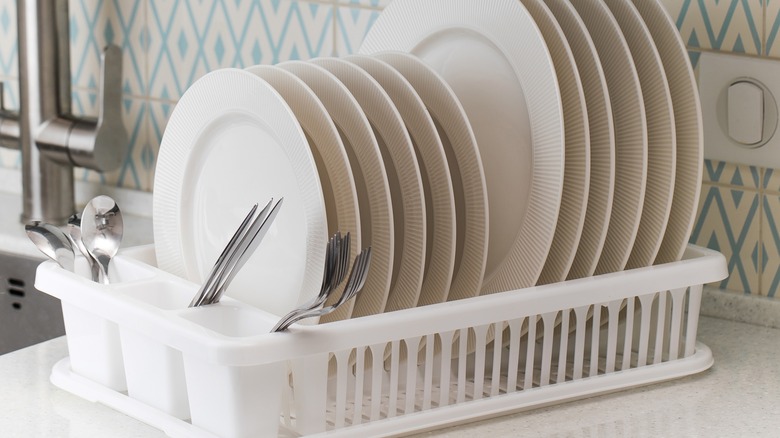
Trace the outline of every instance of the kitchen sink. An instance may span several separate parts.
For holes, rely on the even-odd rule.
[[[57,337],[65,334],[62,312],[59,300],[35,289],[34,285],[36,269],[42,260],[36,258],[0,252],[0,355],[13,351]]]

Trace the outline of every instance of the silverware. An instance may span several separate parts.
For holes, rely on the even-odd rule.
[[[325,247],[325,267],[322,276],[322,284],[320,287],[320,292],[313,298],[290,311],[279,320],[277,326],[283,325],[289,319],[294,318],[301,313],[318,307],[325,303],[330,295],[343,280],[349,260],[349,243],[350,237],[349,232],[342,240],[341,232],[337,231],[330,239]]]
[[[322,284],[319,294],[314,298],[292,310],[280,319],[276,326],[278,327],[286,324],[288,320],[292,319],[304,312],[317,308],[325,303],[334,290],[341,284],[348,272],[350,252],[350,232],[342,239],[340,232],[336,232],[330,239],[326,247],[326,256]]]
[[[252,224],[243,239],[240,241],[236,250],[228,261],[217,282],[217,286],[214,290],[214,294],[209,300],[209,304],[218,303],[222,296],[229,285],[260,244],[264,238],[278,214],[283,203],[284,198],[280,198],[267,214],[262,220],[258,217]]]
[[[211,294],[211,290],[220,273],[224,268],[224,266],[238,242],[245,233],[250,225],[253,218],[258,207],[258,204],[254,204],[250,211],[242,222],[221,253],[198,292],[190,302],[189,307],[196,307],[202,305],[206,296]],[[261,213],[267,209],[272,201],[269,202]]]
[[[53,225],[36,221],[32,221],[25,225],[25,231],[30,239],[42,253],[58,263],[62,268],[70,271],[74,271],[74,266],[75,254],[71,242],[65,233],[60,229]]]
[[[91,276],[92,281],[97,282],[99,281],[100,270],[97,262],[87,250],[82,240],[81,225],[81,216],[79,213],[75,213],[68,218],[67,231],[72,243],[81,253],[85,258],[90,268]]]
[[[123,235],[123,220],[121,212],[115,201],[108,196],[102,195],[91,200],[86,206],[82,215],[81,226],[82,241],[87,251],[96,261],[99,268],[100,282],[104,284],[109,284],[108,268],[111,261],[118,251]]]
[[[230,283],[259,245],[276,217],[283,201],[282,197],[272,208],[273,198],[259,213],[255,214],[258,206],[257,204],[252,208],[226,246],[198,292],[190,303],[189,307],[196,307],[218,302]]]
[[[345,303],[356,296],[359,291],[363,288],[370,265],[371,247],[363,250],[356,258],[353,264],[350,274],[343,292],[338,301],[333,305],[317,309],[313,309],[303,312],[292,318],[283,319],[275,325],[271,332],[281,331],[285,330],[292,324],[303,319],[322,316],[332,312]]]

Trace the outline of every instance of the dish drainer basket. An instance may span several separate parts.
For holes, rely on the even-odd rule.
[[[703,284],[724,279],[728,272],[722,254],[690,245],[683,261],[316,326],[297,325],[284,333],[268,333],[277,317],[229,298],[213,306],[186,308],[198,286],[155,268],[153,247],[130,248],[114,259],[111,286],[90,282],[84,260],[79,261],[76,275],[46,261],[38,269],[35,287],[62,300],[70,356],[55,364],[51,377],[53,384],[86,399],[102,403],[178,437],[329,436],[381,436],[403,434],[557,403],[679,377],[708,369],[713,362],[710,350],[696,341]],[[258,285],[257,293],[275,293]],[[501,333],[491,343],[488,332]]]

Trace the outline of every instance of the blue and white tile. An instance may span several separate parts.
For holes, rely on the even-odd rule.
[[[735,187],[742,187],[750,189],[758,189],[761,183],[761,169],[755,166],[750,166],[720,161],[715,160],[705,159],[704,164],[703,180],[704,182]]]
[[[14,0],[0,0],[0,77],[11,78],[18,78],[18,56],[16,4]]]
[[[149,173],[140,164],[144,146],[149,143],[148,134],[148,103],[143,99],[124,97],[121,105],[122,113],[122,120],[128,133],[128,139],[127,150],[119,168],[116,170],[104,173],[86,169],[76,169],[75,174],[77,179],[138,190],[149,190],[147,182]],[[86,90],[75,90],[73,94],[73,110],[76,115],[95,116],[97,112],[97,96],[95,92]]]
[[[780,57],[780,29],[780,0],[766,0],[765,19],[765,28],[764,37],[763,54],[772,57]]]
[[[780,169],[762,168],[762,184],[761,186],[764,192],[769,193],[773,193],[780,194]]]
[[[123,93],[135,96],[143,96],[147,94],[148,85],[147,58],[147,53],[149,45],[149,35],[146,20],[146,4],[144,0],[113,0],[109,8],[108,23],[115,31],[116,35],[112,41],[122,49],[123,59]]]
[[[761,282],[760,295],[772,297],[780,298],[778,291],[780,288],[780,194],[769,194],[763,196],[763,217],[761,229],[762,243],[762,253]]]
[[[255,64],[273,64],[292,59],[305,59],[332,54],[332,6],[318,3],[263,0],[248,2],[226,2],[214,0],[205,0],[201,2],[183,1],[154,1],[148,0],[150,39],[150,98],[176,101],[192,83],[207,72],[224,67],[242,67]]]
[[[338,3],[349,6],[361,6],[373,8],[377,8],[381,9],[391,3],[391,0],[338,0]]]
[[[756,191],[703,184],[700,200],[699,211],[691,238],[692,243],[714,249],[723,253],[728,262],[729,277],[716,285],[721,288],[747,293],[759,294],[759,285],[760,265],[763,258],[760,242],[760,216],[759,195]]]
[[[700,49],[711,49],[729,52],[759,55],[762,51],[763,19],[763,6],[762,1],[750,0],[661,0],[675,21],[683,39],[689,48]],[[698,60],[694,57],[694,66]]]
[[[275,64],[289,60],[304,60],[324,56],[330,56],[334,53],[333,30],[333,6],[325,4],[301,1],[293,2],[276,2],[265,0],[259,2],[253,18],[264,24],[260,27],[252,26],[253,31],[248,41],[241,45],[243,54],[251,53],[252,57],[241,57],[244,65],[265,64]],[[255,62],[257,57],[256,46],[261,48],[260,62]]]
[[[100,59],[104,48],[109,44],[115,44],[121,48],[123,57],[122,86],[124,93],[139,96],[145,94],[146,84],[145,48],[147,43],[145,28],[145,5],[143,0],[77,0],[70,3],[71,73],[74,87],[89,89],[97,89],[99,83]]]
[[[338,7],[337,14],[336,51],[338,56],[345,56],[351,54],[357,53],[362,43],[370,29],[378,18],[381,12],[376,10],[361,8],[356,8]]]
[[[19,104],[18,85],[18,56],[17,33],[16,0],[0,0],[0,80],[3,84],[3,91],[2,104],[4,108],[13,110],[18,109]],[[0,167],[17,169],[21,168],[21,153],[17,150],[0,148]]]

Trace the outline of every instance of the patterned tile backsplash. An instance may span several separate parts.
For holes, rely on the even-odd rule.
[[[210,70],[225,67],[243,67],[255,64],[271,64],[288,60],[354,53],[388,0],[70,0],[71,54],[74,113],[95,115],[100,50],[107,42],[123,47],[124,122],[131,135],[128,154],[119,170],[103,175],[82,169],[75,172],[78,178],[147,191],[152,189],[155,160],[166,123],[178,99],[191,83]],[[717,286],[746,294],[780,297],[780,224],[780,171],[706,161],[699,215],[691,241],[720,250],[729,260],[730,277]],[[677,24],[695,67],[701,51],[723,51],[753,56],[780,57],[780,0],[661,0]],[[8,108],[18,108],[18,87],[15,0],[0,0],[0,80],[5,84],[4,105]],[[0,167],[19,168],[19,152],[0,148]]]

